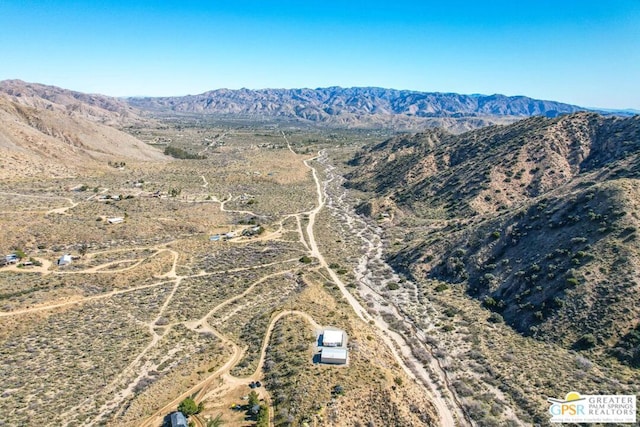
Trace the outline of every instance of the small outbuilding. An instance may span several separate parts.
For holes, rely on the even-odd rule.
[[[330,364],[347,364],[348,353],[347,349],[341,348],[323,348],[321,351],[321,358],[320,362]]]
[[[171,414],[170,419],[171,423],[171,427],[188,427],[188,424],[186,418],[182,412],[175,412]]]
[[[340,330],[327,330],[329,329],[323,331],[322,340],[322,347],[342,347],[344,343],[344,332]]]
[[[110,224],[118,224],[124,222],[124,218],[122,217],[114,217],[112,218],[108,218],[107,221]]]
[[[64,254],[63,256],[58,259],[57,264],[58,266],[62,266],[66,265],[71,264],[72,260],[72,256],[68,254]]]

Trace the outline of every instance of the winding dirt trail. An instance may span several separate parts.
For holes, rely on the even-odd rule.
[[[266,355],[266,350],[270,341],[271,335],[276,323],[285,316],[294,315],[301,317],[309,323],[316,330],[322,329],[322,326],[317,323],[310,315],[304,312],[296,310],[285,310],[280,312],[271,319],[270,324],[266,332],[261,349],[260,356],[256,370],[249,378],[252,380],[259,380],[262,376],[262,368],[263,368]]]
[[[171,283],[170,281],[163,281],[124,289],[115,290],[107,293],[65,301],[60,303],[48,304],[40,306],[17,310],[6,312],[0,312],[0,317],[7,317],[30,313],[54,309],[77,304],[85,303],[90,301],[108,298],[118,295],[133,292],[144,289],[160,286],[164,284]]]
[[[72,204],[70,206],[66,207],[52,209],[46,212],[45,215],[54,214],[64,214],[69,210],[77,206],[79,202],[74,202],[70,199],[66,199]]]
[[[429,371],[417,359],[403,336],[391,330],[386,321],[379,316],[374,317],[369,314],[355,297],[350,293],[342,280],[329,266],[319,249],[314,234],[314,227],[317,214],[321,211],[325,204],[327,196],[327,185],[335,178],[332,174],[322,186],[317,170],[309,163],[317,159],[329,169],[326,152],[322,151],[315,157],[304,161],[305,166],[311,170],[315,182],[317,193],[317,206],[309,214],[309,221],[307,227],[307,234],[312,256],[317,258],[321,266],[325,269],[332,280],[339,288],[344,297],[363,321],[372,322],[381,332],[381,337],[390,349],[398,363],[409,377],[418,381],[429,395],[438,413],[440,420],[440,425],[445,427],[468,424],[463,411],[458,405],[448,404],[447,400],[439,394],[437,384],[431,379]],[[290,151],[294,152],[285,134],[282,133]]]
[[[32,198],[36,199],[59,200],[64,200],[69,202],[70,206],[58,208],[51,209],[46,211],[37,210],[33,211],[21,211],[21,213],[43,213],[47,215],[55,213],[62,214],[66,213],[66,211],[78,205],[78,202],[75,202],[70,198],[59,196],[52,196],[32,195],[9,192],[0,192],[0,195],[4,195],[17,197]],[[15,212],[1,212],[8,214]]]
[[[160,425],[165,415],[176,410],[179,403],[187,397],[194,395],[198,391],[208,386],[216,379],[220,377],[223,373],[228,372],[240,361],[244,353],[244,351],[238,348],[233,342],[228,340],[223,336],[216,332],[215,333],[225,342],[233,348],[233,355],[224,365],[200,382],[181,394],[158,410],[146,420],[140,424],[140,427],[155,427]]]
[[[343,296],[361,320],[374,324],[380,331],[380,335],[405,373],[424,388],[436,408],[442,427],[465,425],[464,412],[440,395],[428,369],[416,359],[405,337],[393,331],[381,316],[372,316],[348,289],[337,273],[330,269],[317,243],[314,231],[317,216],[327,205],[327,200],[332,201],[329,192],[329,186],[336,178],[329,163],[325,151],[320,151],[317,156],[303,161],[304,165],[311,171],[316,188],[317,200],[316,206],[310,211],[285,215],[283,219],[294,217],[300,237],[300,241],[314,258],[318,260],[319,266],[339,288]],[[215,306],[199,320],[183,323],[189,328],[197,332],[209,332],[216,336],[231,352],[229,359],[215,371],[162,407],[140,425],[144,427],[154,427],[159,425],[165,415],[175,409],[180,401],[195,394],[196,401],[202,401],[222,387],[233,387],[248,384],[252,381],[261,379],[267,346],[276,323],[285,316],[292,315],[300,316],[316,329],[322,328],[306,313],[294,310],[284,310],[273,315],[263,338],[256,370],[248,377],[233,377],[230,372],[242,359],[246,350],[219,332],[208,323],[212,314],[248,294],[255,286],[272,277],[290,272],[290,269],[269,274],[256,281],[242,293]],[[154,348],[163,336],[155,332],[153,325],[162,315],[185,278],[221,273],[211,272],[182,276],[177,274],[179,253],[171,249],[156,247],[154,253],[123,269],[100,271],[107,267],[134,260],[114,261],[76,272],[56,272],[56,274],[115,273],[126,271],[139,267],[145,260],[167,251],[173,256],[171,269],[157,278],[158,282],[125,289],[120,289],[98,295],[67,300],[60,302],[8,312],[0,312],[0,317],[12,316],[74,305],[167,284],[173,284],[173,288],[166,298],[155,320],[147,323],[152,335],[149,344],[140,352],[132,363],[107,387],[115,393],[117,382],[132,375],[140,377],[141,373],[135,371],[144,355]],[[356,233],[367,245],[366,258],[356,270],[357,281],[374,297],[384,299],[367,280],[372,280],[367,271],[368,261],[382,262],[382,249],[379,240],[361,230]],[[99,413],[88,425],[94,425],[132,394],[131,386],[118,391],[112,399],[104,404]],[[222,212],[257,215],[251,211],[226,209],[225,204],[235,198],[231,194],[219,204]],[[297,257],[260,266],[243,267],[224,271],[239,271],[260,268],[264,266],[297,261]],[[78,204],[69,198],[58,197],[69,202],[71,206],[51,210],[46,213],[63,214]],[[345,220],[352,226],[362,219],[342,209]],[[317,166],[313,165],[314,160],[323,166],[328,178],[321,182]],[[289,150],[296,155],[285,134],[281,132]],[[302,226],[302,215],[309,216],[305,231]],[[221,378],[223,384],[211,389],[212,384]],[[203,188],[208,188],[209,182],[202,176]],[[432,364],[431,369],[439,375],[438,366]],[[401,311],[396,309],[395,314],[404,321]],[[267,391],[263,390],[266,395],[265,400],[270,401]],[[332,204],[332,208],[341,209],[337,204]],[[43,272],[48,272],[49,265],[45,266]],[[204,425],[198,418],[196,425]],[[135,384],[135,378],[129,385]]]
[[[318,159],[325,168],[325,172],[329,178],[325,183],[324,190],[328,206],[344,225],[349,233],[361,240],[364,252],[354,270],[360,296],[373,306],[375,325],[383,325],[384,331],[390,336],[416,378],[431,390],[435,398],[434,402],[441,413],[451,413],[452,417],[447,416],[448,422],[453,422],[457,425],[475,425],[467,415],[450,382],[446,370],[427,344],[425,331],[434,327],[426,307],[420,307],[419,312],[407,313],[404,308],[410,305],[411,296],[417,299],[417,285],[408,283],[402,287],[403,299],[396,299],[395,295],[390,296],[385,290],[388,283],[393,281],[397,282],[401,279],[394,270],[385,262],[383,249],[382,230],[379,226],[366,221],[359,215],[355,213],[350,203],[346,201],[346,190],[342,185],[343,178],[333,172],[334,168],[328,161],[327,155]],[[405,326],[406,331],[403,335],[393,331],[380,313],[391,315]],[[413,354],[412,346],[432,355],[427,366]],[[437,390],[443,385],[448,394],[442,396]],[[431,373],[435,374],[440,382],[440,386],[431,378]],[[373,274],[376,269],[386,274]],[[333,188],[329,188],[330,182]]]
[[[226,208],[225,205],[227,202],[235,200],[231,193],[229,193],[228,197],[220,202],[220,208],[221,212],[232,213],[236,213],[250,215],[257,217],[261,216],[249,210],[231,210]],[[238,197],[240,196],[236,196],[236,198]]]
[[[307,313],[296,310],[284,310],[274,315],[271,319],[264,336],[260,352],[260,357],[255,370],[251,375],[244,377],[237,377],[230,374],[230,369],[221,375],[224,381],[226,386],[234,386],[249,385],[250,382],[263,379],[262,371],[266,356],[266,350],[269,344],[271,336],[277,322],[286,316],[295,315],[304,319],[315,329],[323,328]],[[196,397],[197,402],[215,390],[206,390],[203,388]],[[212,332],[214,330],[209,327]]]
[[[303,318],[315,329],[322,328],[311,316],[306,313],[295,310],[286,310],[278,313],[273,316],[265,333],[260,353],[260,358],[254,373],[246,377],[236,377],[230,374],[231,370],[238,364],[244,355],[246,349],[241,349],[232,341],[227,338],[212,327],[204,320],[197,322],[191,322],[189,326],[198,330],[210,332],[223,342],[223,345],[228,346],[232,349],[233,353],[230,359],[221,367],[206,378],[162,407],[140,425],[140,427],[154,427],[158,425],[166,414],[172,412],[184,398],[195,395],[194,400],[200,402],[221,389],[249,385],[250,382],[262,379],[262,370],[265,360],[266,352],[274,327],[279,320],[286,316],[295,315]],[[208,388],[216,379],[222,379],[222,383],[212,390]]]

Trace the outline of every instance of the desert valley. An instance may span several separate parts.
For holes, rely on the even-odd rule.
[[[640,392],[640,193],[640,116],[625,112],[594,111],[571,105],[522,97],[466,95],[360,88],[217,90],[191,96],[116,98],[16,80],[0,81],[0,272],[0,426],[170,426],[178,408],[194,426],[524,426],[549,424],[549,397],[563,398],[569,392],[636,395]]]

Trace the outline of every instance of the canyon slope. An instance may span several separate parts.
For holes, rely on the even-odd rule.
[[[348,186],[363,192],[360,212],[391,224],[398,238],[389,251],[389,260],[398,269],[419,280],[436,279],[450,286],[463,286],[468,295],[477,299],[520,333],[577,350],[593,349],[616,357],[625,363],[640,366],[639,334],[640,246],[638,239],[640,192],[640,116],[625,118],[605,117],[592,113],[579,113],[556,118],[533,117],[508,126],[494,126],[457,135],[438,130],[395,137],[377,145],[363,148],[350,162],[355,169],[349,176]]]
[[[142,118],[136,110],[119,100],[101,95],[89,95],[49,86],[27,83],[17,80],[0,81],[0,149],[2,153],[0,164],[0,178],[30,176],[46,173],[53,176],[68,176],[88,168],[104,167],[110,161],[116,162],[161,160],[165,158],[162,153],[121,130],[124,126],[133,126],[149,119]]]

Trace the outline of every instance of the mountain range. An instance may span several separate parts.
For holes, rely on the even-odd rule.
[[[184,115],[219,118],[240,118],[254,120],[292,121],[302,124],[349,128],[385,128],[400,131],[413,131],[438,127],[457,133],[496,124],[508,124],[530,116],[552,117],[590,109],[559,102],[533,99],[525,96],[483,95],[465,95],[453,93],[434,93],[371,87],[300,89],[283,89],[241,90],[217,89],[194,95],[167,97],[143,97],[117,98],[94,94],[88,94],[20,80],[0,81],[0,93],[21,105],[42,110],[53,110],[101,124],[120,128],[141,123],[153,116]],[[633,115],[629,112],[601,110],[601,114]]]
[[[337,87],[314,89],[273,89],[255,90],[243,89],[237,90],[219,89],[196,95],[176,97],[128,98],[129,104],[140,109],[160,113],[230,116],[242,116],[252,118],[286,118],[327,125],[357,127],[393,127],[397,129],[411,129],[431,127],[445,127],[458,132],[497,123],[511,122],[517,119],[537,115],[552,117],[562,114],[588,110],[577,106],[551,101],[538,100],[522,96],[486,95],[464,95],[453,93],[434,93],[366,87],[345,88]]]
[[[404,131],[440,127],[456,134],[494,124],[508,124],[532,115],[555,116],[582,110],[577,106],[522,97],[463,95],[448,93],[428,93],[376,88],[349,88],[237,90],[220,89],[193,96],[125,99],[79,92],[46,85],[15,80],[0,81],[0,147],[4,152],[0,172],[2,176],[36,175],[45,172],[60,176],[72,175],[84,167],[92,168],[109,161],[156,160],[163,158],[162,154],[122,130],[126,128],[154,122],[153,116],[170,116],[189,115],[217,119],[234,118],[255,119],[332,127],[383,128]]]

